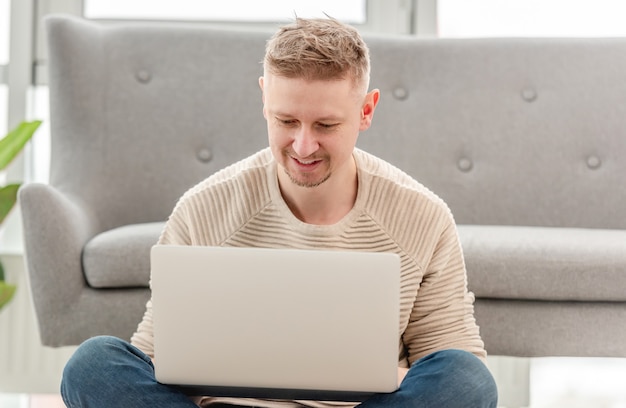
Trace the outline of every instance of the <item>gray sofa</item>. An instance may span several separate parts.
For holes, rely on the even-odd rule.
[[[467,265],[469,286],[476,296],[476,317],[489,354],[515,356],[626,356],[626,79],[626,39],[527,39],[419,40],[413,38],[366,36],[372,52],[372,86],[381,89],[381,100],[371,129],[361,135],[358,145],[399,166],[436,192],[450,205],[458,223]],[[165,23],[100,24],[65,16],[47,18],[52,150],[50,183],[25,185],[20,192],[27,266],[43,344],[54,346],[77,344],[90,336],[104,333],[129,338],[142,316],[149,293],[149,251],[179,196],[189,187],[224,166],[266,146],[266,132],[257,80],[262,72],[261,62],[268,33],[227,31]]]

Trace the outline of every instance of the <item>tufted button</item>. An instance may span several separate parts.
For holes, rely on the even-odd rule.
[[[598,169],[601,165],[601,159],[597,156],[595,155],[591,155],[587,157],[586,162],[588,168],[593,170]]]
[[[463,172],[469,172],[473,167],[473,163],[469,158],[463,157],[458,160],[457,165],[458,169]]]
[[[537,98],[538,96],[536,90],[532,89],[534,88],[525,88],[521,91],[521,95],[523,99],[527,102],[534,102]]]
[[[209,162],[212,158],[212,153],[210,149],[206,148],[201,148],[203,149],[198,150],[197,155],[196,155],[199,161],[205,163]]]
[[[408,98],[409,93],[407,89],[402,87],[398,87],[394,89],[392,93],[395,99],[400,100],[404,100]]]
[[[145,70],[139,70],[136,74],[136,78],[140,83],[144,83],[145,84],[151,81],[152,75],[149,71]]]

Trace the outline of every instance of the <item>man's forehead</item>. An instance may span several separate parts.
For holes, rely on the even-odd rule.
[[[346,79],[338,80],[311,80],[299,78],[289,78],[283,77],[271,76],[269,77],[264,77],[264,97],[271,105],[275,105],[275,109],[286,111],[293,107],[290,104],[306,102],[314,103],[322,107],[328,105],[342,106],[355,104],[360,104],[366,94],[360,89],[355,87],[351,81]],[[283,108],[279,107],[284,104]]]
[[[297,77],[290,77],[279,75],[266,71],[265,71],[263,76],[265,83],[296,83],[298,82],[306,84],[311,84],[317,86],[326,84],[329,85],[341,85],[346,87],[346,89],[353,89],[356,93],[360,88],[359,83],[356,82],[352,76],[348,75],[340,77],[327,79],[321,78]]]

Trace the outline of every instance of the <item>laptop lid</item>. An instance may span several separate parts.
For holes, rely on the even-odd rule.
[[[204,395],[265,398],[361,401],[376,393],[396,391],[399,335],[399,290],[400,260],[396,254],[309,250],[156,245],[152,248],[151,260],[155,361],[156,378],[159,382],[177,386],[190,395]]]

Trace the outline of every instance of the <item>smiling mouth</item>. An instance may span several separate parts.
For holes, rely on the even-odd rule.
[[[319,160],[301,160],[294,158],[294,160],[301,164],[305,166],[308,166],[313,164],[318,163],[321,161]]]
[[[300,166],[305,167],[312,167],[321,162],[321,160],[319,159],[311,159],[303,160],[296,158],[292,156],[291,158]]]

